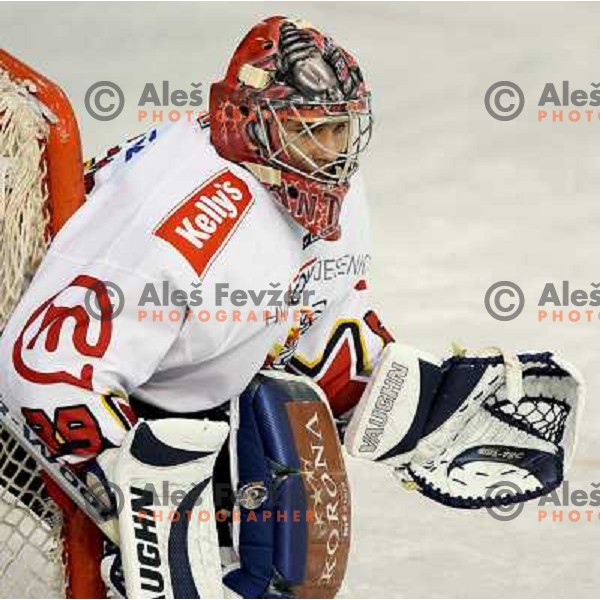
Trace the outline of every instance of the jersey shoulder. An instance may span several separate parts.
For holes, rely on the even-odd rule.
[[[99,261],[155,279],[173,278],[197,281],[216,271],[223,277],[232,276],[240,269],[266,270],[288,262],[298,245],[298,230],[277,207],[266,188],[245,169],[219,156],[210,142],[209,131],[196,123],[181,122],[153,130],[119,151],[103,173],[101,168],[96,170],[95,183],[84,206],[73,216],[53,244],[53,252],[84,262]]]

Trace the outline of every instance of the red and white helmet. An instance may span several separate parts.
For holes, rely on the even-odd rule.
[[[295,20],[279,16],[266,19],[253,27],[237,48],[230,62],[225,78],[211,86],[210,102],[211,141],[220,155],[247,168],[268,187],[278,201],[295,220],[312,233],[324,239],[333,240],[340,238],[339,218],[342,202],[349,188],[349,179],[357,168],[359,155],[369,142],[372,126],[370,99],[360,69],[352,56],[312,26]],[[324,123],[340,124],[343,128],[343,147],[326,147],[316,133]],[[307,152],[307,148],[317,149],[319,159]]]

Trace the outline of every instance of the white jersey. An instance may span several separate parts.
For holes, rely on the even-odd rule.
[[[368,305],[365,280],[370,260],[368,213],[361,179],[354,178],[341,215],[342,237],[337,241],[322,241],[308,234],[274,202],[265,188],[247,170],[220,157],[210,143],[208,130],[195,121],[165,125],[129,143],[91,175],[96,179],[87,200],[56,237],[46,257],[0,339],[0,391],[57,450],[89,457],[109,445],[118,444],[134,418],[127,399],[131,397],[173,413],[186,413],[215,407],[240,394],[260,368],[278,368],[310,375],[324,388],[337,414],[355,405],[374,361],[389,337]]]

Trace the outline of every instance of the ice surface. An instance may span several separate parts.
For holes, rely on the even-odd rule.
[[[600,385],[600,319],[592,323],[537,323],[535,307],[545,282],[569,279],[574,287],[590,290],[590,283],[600,281],[597,256],[600,221],[600,120],[590,123],[537,123],[535,107],[545,83],[569,79],[574,87],[591,90],[590,82],[598,82],[598,28],[600,5],[593,3],[422,4],[310,3],[35,4],[2,3],[2,45],[63,84],[79,113],[86,152],[92,154],[145,127],[136,120],[135,104],[145,83],[169,79],[173,87],[189,90],[191,82],[203,82],[206,95],[209,82],[218,74],[241,33],[259,17],[292,12],[321,25],[357,53],[373,89],[376,115],[375,136],[364,167],[373,209],[374,253],[372,288],[386,323],[399,339],[433,352],[444,353],[453,338],[473,349],[493,344],[513,349],[553,348],[576,363],[588,380],[589,398],[578,456],[570,477],[572,486],[590,491],[592,481],[600,481],[600,409],[595,397]],[[590,523],[537,523],[537,506],[531,505],[512,523],[500,523],[483,513],[453,511],[401,489],[384,467],[351,463],[355,505],[354,545],[344,596],[349,597],[591,597],[599,595],[600,519]],[[122,85],[129,103],[118,119],[102,124],[84,113],[84,91],[96,81],[109,79]],[[485,311],[482,297],[492,282],[509,279],[520,284],[527,297],[524,314],[509,323],[496,322]],[[506,124],[489,118],[482,101],[487,87],[499,80],[512,80],[521,86],[527,99],[524,113]]]

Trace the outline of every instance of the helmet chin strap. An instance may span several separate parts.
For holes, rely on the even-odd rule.
[[[249,162],[243,162],[242,165],[252,173],[258,180],[267,185],[280,186],[282,182],[281,171],[270,166]]]

